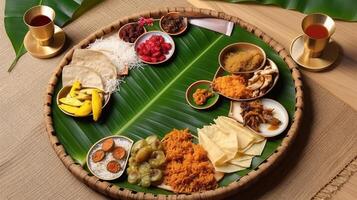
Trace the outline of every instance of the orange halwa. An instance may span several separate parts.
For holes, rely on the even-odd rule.
[[[246,80],[243,76],[237,75],[226,75],[228,76],[224,76],[216,78],[213,82],[213,89],[217,91],[226,96],[233,98],[249,98],[251,94],[251,90],[246,89]]]
[[[202,89],[198,88],[193,94],[194,102],[198,105],[202,105],[206,103],[207,99],[213,96],[213,92],[212,94],[209,90],[205,89]]]
[[[189,193],[208,190],[215,189],[217,186],[217,182],[214,176],[215,172],[214,168],[207,156],[207,153],[202,146],[191,143],[192,136],[187,129],[183,130],[177,130],[175,129],[168,133],[163,140],[163,146],[166,157],[166,162],[164,170],[164,184],[171,186],[175,193]]]

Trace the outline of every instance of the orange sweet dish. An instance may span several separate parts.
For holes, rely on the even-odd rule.
[[[251,95],[252,91],[247,89],[246,86],[247,82],[245,78],[243,76],[239,75],[229,75],[225,76],[219,77],[214,80],[212,85],[214,90],[215,90],[226,96],[233,98],[249,98]]]
[[[187,129],[181,130],[174,129],[166,135],[162,142],[166,158],[166,164],[164,170],[164,184],[171,186],[174,192],[179,193],[189,193],[215,189],[217,186],[217,182],[214,176],[215,172],[214,168],[207,156],[207,153],[202,146],[192,143],[192,136]]]

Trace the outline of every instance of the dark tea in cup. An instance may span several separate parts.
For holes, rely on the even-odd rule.
[[[48,17],[44,15],[37,15],[39,16],[35,16],[32,20],[31,18],[30,25],[33,26],[42,26],[46,25],[51,22],[51,19]]]
[[[329,31],[328,33],[327,27],[326,29],[323,25],[317,24],[312,24],[306,28],[305,33],[310,37],[316,39],[320,39],[327,38],[329,35]]]

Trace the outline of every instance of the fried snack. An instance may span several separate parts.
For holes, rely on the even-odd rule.
[[[239,75],[226,75],[228,76],[224,76],[216,78],[213,82],[213,89],[217,91],[226,96],[233,98],[249,98],[251,95],[251,91],[246,88],[246,80],[243,76]]]
[[[261,65],[263,61],[263,57],[259,51],[254,50],[250,50],[248,51],[244,51],[232,52],[227,55],[224,61],[224,66],[228,71],[233,73],[240,72],[245,72],[252,71],[259,68]]]
[[[202,105],[206,103],[207,99],[213,96],[213,93],[212,93],[206,89],[202,89],[198,88],[193,94],[194,102],[198,105]]]
[[[240,106],[242,110],[241,114],[243,118],[244,122],[244,125],[247,125],[253,129],[258,132],[260,132],[260,131],[259,127],[261,123],[266,123],[270,125],[269,130],[274,130],[278,128],[281,123],[281,121],[273,116],[273,109],[265,108],[260,100],[254,100],[256,101],[246,102],[242,102]]]
[[[107,166],[107,170],[112,173],[116,173],[120,171],[121,170],[121,166],[120,165],[117,161],[113,160],[109,162],[108,162]]]
[[[217,182],[214,176],[215,172],[214,168],[207,156],[207,153],[202,146],[191,143],[192,136],[187,129],[183,130],[178,130],[174,129],[163,138],[163,146],[166,157],[166,164],[164,170],[164,184],[171,186],[174,192],[179,193],[189,193],[209,190],[217,188]]]
[[[125,149],[119,146],[119,147],[114,148],[114,149],[112,153],[113,157],[118,160],[123,159],[125,157],[126,153]]]
[[[115,144],[113,139],[111,138],[107,138],[109,139],[104,140],[102,144],[102,147],[103,151],[107,152],[111,151],[114,147]]]
[[[98,150],[94,152],[92,156],[93,163],[94,161],[95,163],[99,162],[104,159],[105,155],[105,152],[102,150]]]

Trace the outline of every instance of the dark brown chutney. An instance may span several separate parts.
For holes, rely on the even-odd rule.
[[[164,31],[168,33],[177,33],[181,31],[185,28],[184,18],[180,16],[172,16],[171,15],[164,17],[162,20],[161,25]]]
[[[144,28],[138,24],[136,23],[132,23],[134,24],[128,24],[123,27],[120,31],[119,33],[119,37],[126,42],[134,43],[137,38],[145,32]]]

